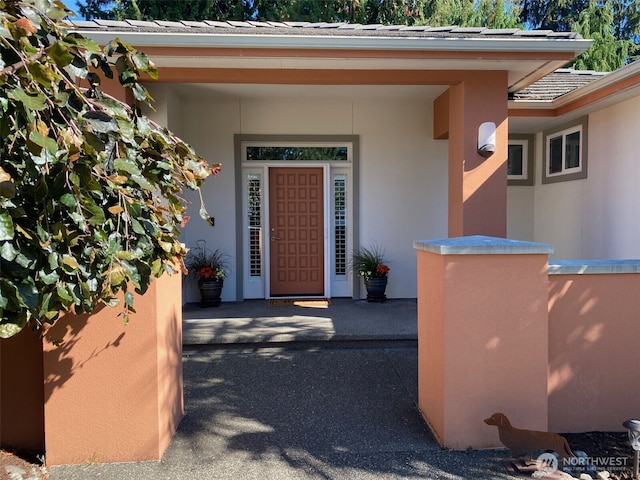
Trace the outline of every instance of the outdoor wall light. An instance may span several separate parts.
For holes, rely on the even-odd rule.
[[[639,473],[640,440],[640,420],[636,419],[629,419],[622,424],[627,429],[630,443],[634,451],[634,469],[633,478],[636,479]]]
[[[478,135],[478,145],[477,150],[480,155],[484,157],[488,157],[495,153],[496,147],[496,126],[494,122],[484,122],[479,126]]]

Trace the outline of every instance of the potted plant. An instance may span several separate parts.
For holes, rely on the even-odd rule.
[[[227,254],[218,249],[212,251],[206,247],[206,242],[203,240],[199,240],[194,248],[189,250],[185,259],[185,267],[187,268],[189,277],[197,281],[201,297],[201,307],[218,307],[220,303],[221,292],[223,287],[224,279],[228,270]]]
[[[353,253],[352,262],[352,270],[364,279],[365,286],[367,290],[367,301],[381,303],[386,301],[386,297],[385,292],[390,269],[386,263],[384,256],[384,251],[376,244],[369,248],[363,247]]]

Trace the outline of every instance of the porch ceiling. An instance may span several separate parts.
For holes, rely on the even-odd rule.
[[[412,99],[432,101],[445,91],[448,86],[438,85],[333,85],[277,85],[255,84],[202,84],[187,83],[171,85],[171,89],[179,96],[184,98],[197,97],[208,97],[249,98],[253,99],[266,98],[274,99],[302,98],[325,99],[365,99],[369,98],[382,99]]]

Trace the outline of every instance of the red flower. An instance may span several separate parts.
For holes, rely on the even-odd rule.
[[[390,269],[386,264],[381,263],[377,265],[375,275],[377,277],[386,277]]]
[[[197,272],[198,277],[202,279],[211,279],[216,278],[217,272],[216,274],[216,270],[211,267],[201,267]]]

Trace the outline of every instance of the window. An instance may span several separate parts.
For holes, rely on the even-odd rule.
[[[557,129],[544,132],[545,153],[544,158],[543,183],[550,183],[587,178],[587,116],[571,124],[563,125]]]
[[[279,160],[292,161],[348,161],[348,150],[346,146],[313,147],[299,146],[246,146],[246,159],[249,161],[275,161]]]
[[[534,135],[510,135],[508,142],[508,185],[534,185],[533,164],[533,153]]]
[[[262,273],[262,196],[261,175],[251,173],[247,175],[247,193],[249,238],[249,272],[251,277],[260,277]]]
[[[333,181],[334,213],[334,253],[335,257],[334,262],[335,275],[341,275],[343,276],[347,274],[347,177],[343,173],[335,176]]]

